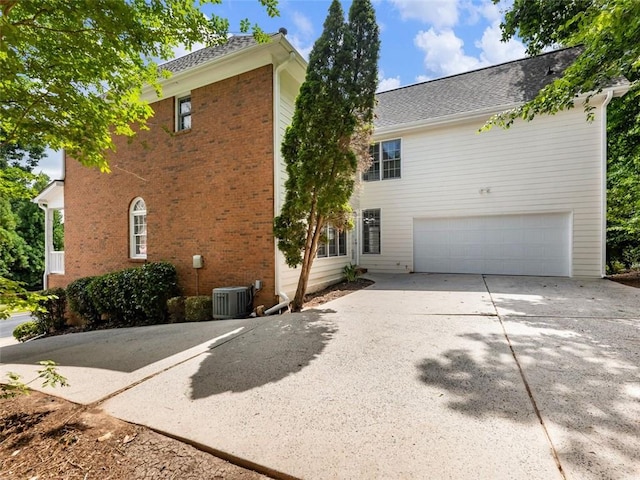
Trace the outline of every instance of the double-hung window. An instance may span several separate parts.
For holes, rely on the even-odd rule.
[[[191,96],[185,96],[177,99],[177,114],[176,121],[177,119],[176,131],[179,131],[191,129],[191,115],[192,111],[191,106]]]
[[[381,243],[380,239],[381,235],[381,226],[380,209],[363,210],[362,221],[363,243],[363,254],[381,254]]]
[[[401,177],[401,139],[395,139],[377,143],[370,147],[370,151],[372,162],[368,171],[363,174],[363,181],[374,181],[398,178]]]
[[[147,214],[146,205],[143,199],[139,197],[132,201],[130,209],[130,257],[137,259],[147,259],[147,223],[146,218]]]
[[[323,234],[323,238],[318,245],[317,256],[319,258],[342,256],[347,256],[346,239],[346,231],[340,231],[330,226],[325,226]]]

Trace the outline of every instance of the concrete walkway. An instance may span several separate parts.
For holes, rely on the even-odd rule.
[[[601,280],[579,280],[550,278],[415,274],[375,277],[376,285],[300,314],[259,319],[160,326],[63,336],[0,349],[2,369],[30,375],[31,363],[44,358],[58,361],[72,386],[52,392],[83,404],[99,401],[108,413],[187,440],[227,458],[284,477],[319,479],[565,479],[634,479],[640,477],[640,290]]]

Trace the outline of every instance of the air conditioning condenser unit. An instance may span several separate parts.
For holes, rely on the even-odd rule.
[[[243,317],[251,313],[252,305],[251,292],[250,287],[233,286],[235,287],[229,287],[215,288],[212,293],[213,309],[213,319],[229,319]]]

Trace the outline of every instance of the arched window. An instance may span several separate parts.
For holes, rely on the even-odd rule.
[[[143,199],[139,197],[131,201],[130,212],[130,257],[134,258],[147,259],[147,238],[146,205]]]

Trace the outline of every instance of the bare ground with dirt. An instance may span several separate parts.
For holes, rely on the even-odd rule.
[[[254,480],[271,478],[240,467],[174,439],[164,436],[144,427],[130,424],[111,417],[97,407],[78,405],[53,396],[32,391],[31,395],[0,400],[0,480],[26,479],[33,480],[55,479],[104,480],[161,479],[196,480]],[[370,285],[372,281],[359,279],[355,282],[343,282],[305,297],[305,308],[312,308]]]

